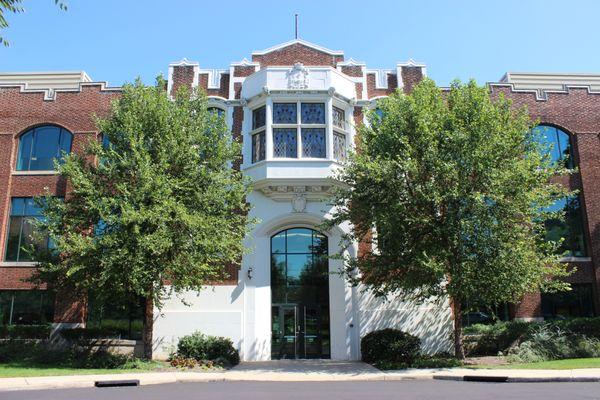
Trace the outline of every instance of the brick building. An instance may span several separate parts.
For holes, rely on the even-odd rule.
[[[343,162],[354,139],[356,125],[363,122],[363,109],[376,107],[376,101],[399,89],[407,92],[426,75],[425,65],[410,60],[388,69],[369,69],[365,63],[345,58],[345,54],[297,39],[265,50],[252,52],[251,59],[235,62],[225,69],[201,69],[199,64],[185,60],[169,65],[168,93],[182,86],[199,87],[206,91],[211,108],[225,117],[234,137],[243,140],[243,161],[239,167],[255,182],[248,200],[253,206],[251,216],[259,219],[247,244],[252,249],[230,280],[198,293],[185,293],[186,306],[177,298],[167,299],[155,324],[156,356],[166,356],[179,336],[196,330],[231,337],[246,361],[279,358],[314,358],[359,359],[359,338],[371,330],[392,326],[420,335],[427,352],[450,350],[451,314],[447,300],[435,299],[420,305],[393,299],[385,302],[346,284],[337,273],[305,283],[303,276],[312,270],[335,272],[341,268],[340,260],[328,260],[324,255],[337,253],[340,236],[349,228],[343,225],[324,233],[315,229],[332,210],[326,201],[334,182],[330,176]],[[0,73],[0,304],[2,324],[53,322],[60,328],[120,321],[128,327],[127,334],[133,338],[140,332],[135,310],[109,310],[84,301],[64,300],[68,297],[40,287],[37,291],[26,280],[36,265],[20,247],[27,242],[31,228],[27,221],[40,215],[31,198],[47,190],[64,198],[69,186],[54,172],[51,160],[63,151],[81,152],[86,141],[99,139],[92,115],[106,116],[111,102],[119,96],[119,89],[92,81],[85,73]],[[581,191],[579,196],[556,205],[567,209],[568,223],[549,225],[549,234],[565,236],[565,261],[577,267],[577,272],[569,278],[575,290],[568,294],[527,296],[521,303],[506,308],[507,317],[535,319],[594,314],[598,307],[596,260],[600,255],[600,213],[599,180],[600,118],[600,75],[552,74],[507,74],[500,82],[489,84],[493,95],[503,92],[518,105],[528,105],[533,118],[539,119],[547,139],[557,143],[555,159],[560,163],[566,158],[580,170],[564,180],[564,184]],[[365,250],[357,244],[348,250],[352,254]],[[473,313],[471,319],[486,318],[484,313]]]

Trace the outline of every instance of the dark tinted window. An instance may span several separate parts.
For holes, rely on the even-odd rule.
[[[62,155],[71,151],[72,138],[72,134],[66,130],[60,127],[47,125],[34,128],[26,132],[20,137],[18,158],[17,165],[17,170],[21,171],[34,170],[54,170],[54,159],[61,160]]]

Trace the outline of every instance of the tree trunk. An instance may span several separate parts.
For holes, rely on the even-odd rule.
[[[143,332],[143,336],[144,358],[150,360],[152,359],[153,351],[153,298],[150,294],[145,300],[145,310]]]
[[[462,338],[462,305],[460,300],[453,299],[452,303],[453,303],[454,332],[454,339],[455,357],[460,360],[464,360],[465,356]]]

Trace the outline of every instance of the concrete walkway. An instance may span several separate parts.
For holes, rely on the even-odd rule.
[[[0,391],[11,390],[25,390],[63,388],[78,388],[93,387],[96,381],[123,380],[139,380],[141,385],[159,384],[183,382],[250,381],[277,381],[286,382],[309,381],[367,381],[433,379],[462,380],[466,377],[479,377],[479,379],[505,378],[510,382],[600,382],[600,369],[556,370],[493,370],[460,368],[444,369],[411,369],[400,371],[380,371],[369,365],[361,362],[352,362],[321,360],[282,360],[278,361],[243,363],[230,370],[222,372],[160,372],[42,377],[16,378],[0,378]]]

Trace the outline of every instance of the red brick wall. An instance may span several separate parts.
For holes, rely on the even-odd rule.
[[[388,96],[393,93],[394,93],[398,86],[397,76],[394,74],[387,74],[387,85],[388,87],[384,89],[380,89],[376,87],[376,75],[372,73],[367,74],[367,93],[369,98],[372,98],[380,96]]]
[[[512,100],[515,107],[527,106],[533,120],[538,120],[540,123],[554,125],[572,135],[573,157],[580,170],[569,177],[564,177],[557,179],[573,190],[580,190],[584,215],[584,222],[586,237],[586,247],[591,261],[574,263],[578,270],[566,280],[572,283],[593,283],[594,301],[596,313],[600,312],[600,296],[599,287],[600,267],[598,263],[600,253],[600,95],[588,93],[586,89],[570,89],[568,93],[552,93],[548,94],[547,100],[537,100],[535,93],[525,92],[513,92],[508,85],[492,85],[490,89],[493,96],[497,96],[500,92]],[[527,313],[535,313],[537,309],[532,304],[538,301],[536,295],[530,295],[518,310],[517,315],[522,316],[531,316]]]
[[[252,55],[252,61],[260,63],[261,67],[272,66],[290,66],[297,62],[301,62],[306,66],[330,66],[335,67],[338,62],[342,62],[344,59],[342,55],[332,55],[304,45],[300,43],[295,43],[281,49],[262,55]]]
[[[191,89],[193,84],[194,76],[194,66],[174,66],[173,69],[171,92],[170,95],[174,95],[181,86],[187,87]]]
[[[422,67],[418,67],[402,66],[401,69],[401,75],[403,86],[404,93],[410,93],[415,85],[419,83],[423,78],[423,72]]]
[[[212,96],[218,96],[223,98],[228,99],[229,95],[229,86],[230,78],[229,74],[222,74],[220,80],[220,84],[218,89],[208,89],[208,74],[200,74],[198,83],[199,87],[205,90],[207,95]]]
[[[0,88],[0,210],[0,261],[5,259],[4,247],[6,242],[6,230],[8,223],[11,197],[29,197],[43,194],[47,191],[56,196],[65,196],[67,189],[66,181],[55,175],[12,175],[16,163],[19,135],[34,126],[42,124],[55,124],[66,128],[73,134],[72,151],[81,154],[85,143],[97,135],[93,115],[103,117],[108,115],[112,101],[120,95],[119,91],[102,91],[100,85],[83,86],[81,92],[58,92],[54,101],[45,101],[43,93],[20,93],[19,88]],[[34,285],[26,281],[34,271],[32,267],[12,266],[0,266],[0,289],[33,289]],[[57,321],[70,322],[83,322],[83,317],[79,305],[64,301],[57,295]]]

